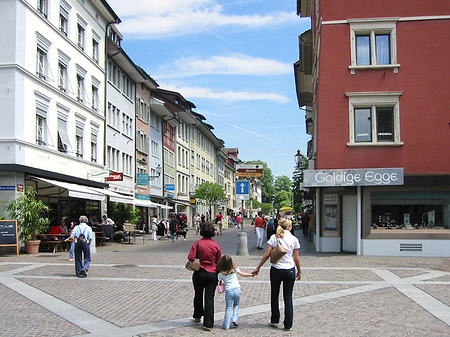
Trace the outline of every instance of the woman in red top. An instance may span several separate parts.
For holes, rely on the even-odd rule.
[[[217,275],[217,264],[221,257],[221,248],[212,238],[215,234],[214,226],[210,223],[203,223],[201,227],[200,234],[204,238],[194,242],[188,256],[188,260],[192,261],[197,257],[200,261],[200,270],[193,273],[193,283],[195,292],[194,299],[194,312],[193,317],[196,322],[200,322],[203,315],[204,317],[203,324],[205,331],[211,331],[214,324],[214,300],[215,290],[218,282]],[[204,305],[203,302],[203,293],[204,295]]]

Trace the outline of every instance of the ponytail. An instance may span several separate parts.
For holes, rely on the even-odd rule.
[[[288,219],[281,219],[280,221],[279,219],[278,226],[276,232],[277,236],[281,238],[284,238],[284,230],[287,230],[290,225],[292,225],[292,221]]]

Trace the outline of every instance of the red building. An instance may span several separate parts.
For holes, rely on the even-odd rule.
[[[306,111],[307,132],[312,136],[308,146],[309,169],[305,173],[305,184],[315,198],[314,207],[316,222],[315,244],[318,251],[346,251],[366,255],[397,255],[450,256],[450,114],[449,110],[450,78],[449,56],[450,52],[450,2],[446,0],[354,0],[340,1],[298,0],[298,14],[302,17],[310,17],[312,29],[300,35],[300,60],[294,65],[299,106]]]

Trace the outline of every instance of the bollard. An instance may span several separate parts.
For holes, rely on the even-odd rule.
[[[247,233],[245,232],[242,232],[238,233],[238,244],[237,255],[239,255],[248,256],[249,254],[247,246]]]

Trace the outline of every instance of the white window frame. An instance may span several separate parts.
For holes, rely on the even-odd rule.
[[[78,13],[77,15],[77,46],[82,50],[86,49],[85,48],[86,35],[87,23]]]
[[[91,143],[90,141],[91,147],[91,162],[97,162],[98,154],[98,148],[97,143],[98,131],[99,131],[98,127],[95,126],[91,124]]]
[[[44,17],[47,18],[48,16],[48,0],[37,0],[37,6],[36,8],[39,13]]]
[[[397,62],[397,49],[396,28],[397,18],[388,19],[382,18],[384,19],[355,19],[349,20],[350,28],[351,65],[349,67],[351,74],[355,74],[355,70],[376,69],[393,69],[393,73],[397,73],[400,66]],[[382,64],[378,65],[376,62],[376,56],[375,35],[379,34],[390,34],[390,64]],[[356,35],[370,35],[371,65],[357,65],[356,44]]]
[[[92,31],[92,59],[98,64],[100,60],[100,53],[99,53],[101,37],[93,30]]]
[[[59,25],[59,29],[61,33],[67,37],[68,36],[69,26],[69,21],[71,6],[64,0],[60,0],[60,4]]]
[[[84,140],[84,125],[78,122],[76,124],[76,156],[80,158],[83,158]]]
[[[349,99],[349,141],[348,146],[399,146],[403,145],[400,135],[400,106],[399,102],[402,92],[398,91],[394,92],[347,92],[346,95]],[[377,124],[375,111],[376,107],[393,107],[394,137],[394,142],[388,142],[384,141],[382,142],[377,140],[377,133],[376,126]],[[356,108],[370,108],[371,112],[372,142],[356,142],[355,137],[355,121],[354,114]]]
[[[57,129],[58,135],[58,151],[64,153],[68,153],[69,151],[68,147],[71,147],[70,142],[67,131],[67,117],[65,116],[58,115],[58,131]],[[60,142],[62,146],[60,148]]]
[[[36,144],[42,146],[46,146],[48,141],[47,142],[48,136],[47,115],[50,104],[50,99],[40,94],[35,93],[36,117]]]
[[[48,60],[47,56],[51,45],[51,42],[38,32],[36,32],[36,43],[37,47],[36,52],[36,75],[43,80],[47,80],[49,75]]]

